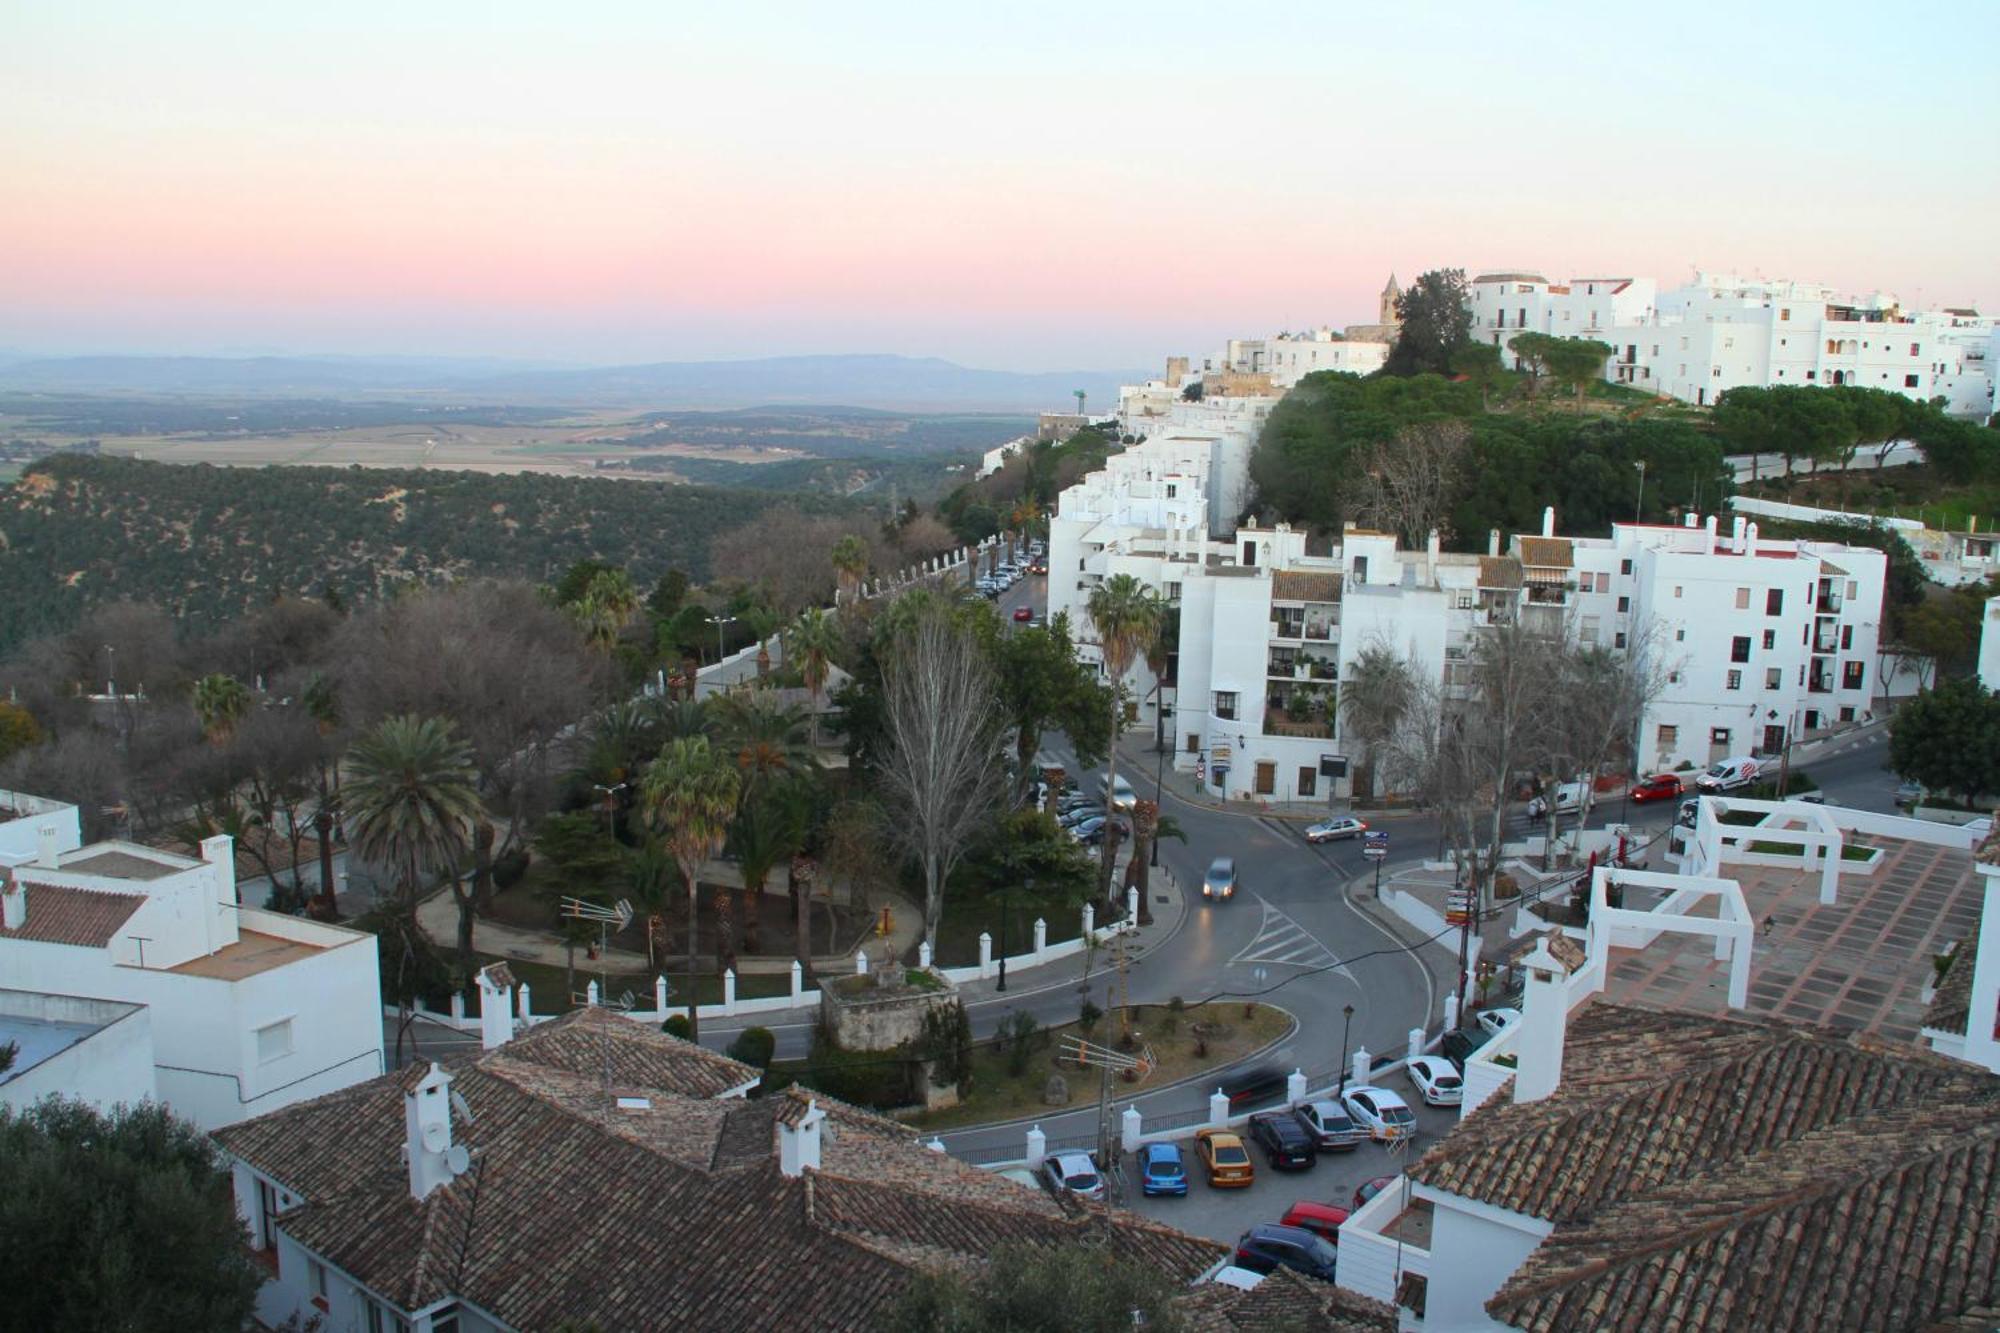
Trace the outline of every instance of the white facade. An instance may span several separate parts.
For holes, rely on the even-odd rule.
[[[1978,661],[1978,677],[1982,685],[1990,691],[2000,691],[2000,595],[1987,600],[1982,621]]]
[[[177,1113],[205,1128],[219,1127],[375,1076],[383,1069],[381,1005],[376,945],[373,935],[238,905],[232,842],[226,835],[207,839],[198,860],[131,843],[106,842],[63,852],[52,827],[32,861],[13,855],[0,860],[6,916],[0,926],[0,974],[13,989],[138,1004],[148,1009],[159,1096]]]
[[[984,478],[998,472],[1010,458],[1024,450],[1034,440],[1029,436],[1023,436],[1002,444],[984,453],[977,477]]]
[[[1536,272],[1482,273],[1467,285],[1473,337],[1501,347],[1507,367],[1520,368],[1507,349],[1518,330],[1601,339],[1615,348],[1605,378],[1700,405],[1711,404],[1727,389],[1741,386],[1854,385],[1894,391],[1921,400],[1943,396],[1948,412],[1982,417],[1993,411],[1995,319],[1964,310],[1907,311],[1888,293],[1846,297],[1823,285],[1699,273],[1685,286],[1658,293],[1652,279],[1578,277],[1558,286]]]
[[[52,833],[54,850],[58,852],[75,851],[82,843],[79,813],[75,805],[26,793],[0,790],[0,866],[32,860],[43,851],[43,830]]]
[[[0,1046],[12,1045],[17,1049],[12,1065],[0,1074],[0,1104],[22,1110],[50,1094],[80,1100],[106,1112],[119,1104],[132,1105],[157,1098],[150,1014],[144,1006],[82,997],[0,989]]]
[[[1230,340],[1225,347],[1223,368],[1244,373],[1268,373],[1275,388],[1289,389],[1305,376],[1322,370],[1367,376],[1383,367],[1391,347],[1387,342],[1350,340],[1324,327],[1304,333],[1282,333],[1268,339]]]

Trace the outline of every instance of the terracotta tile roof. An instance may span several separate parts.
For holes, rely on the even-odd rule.
[[[1523,566],[1543,568],[1572,568],[1574,563],[1572,540],[1565,538],[1523,537],[1518,538],[1520,550],[1520,561]]]
[[[1344,580],[1342,573],[1293,570],[1281,570],[1273,572],[1271,598],[1276,601],[1333,602],[1341,600]]]
[[[1098,1207],[1061,1205],[1045,1193],[921,1147],[906,1126],[797,1088],[749,1101],[683,1089],[736,1087],[742,1066],[601,1010],[544,1025],[502,1048],[446,1064],[472,1118],[454,1116],[454,1140],[471,1150],[471,1168],[418,1203],[407,1191],[401,1075],[391,1075],[218,1132],[224,1148],[307,1201],[280,1220],[287,1233],[407,1310],[454,1295],[518,1328],[546,1328],[567,1315],[619,1329],[868,1328],[907,1284],[915,1266],[976,1263],[992,1246],[1014,1240],[1055,1244],[1097,1238],[1188,1281],[1222,1255],[1222,1247],[1140,1219],[1113,1218]],[[810,1101],[822,1109],[820,1168],[790,1179],[778,1169],[779,1125],[796,1123]]]
[[[1983,840],[1973,847],[1973,856],[1975,861],[1980,864],[2000,866],[2000,810],[1996,810],[1994,816],[1994,825]]]
[[[1392,1333],[1398,1326],[1396,1309],[1328,1283],[1313,1280],[1281,1267],[1248,1291],[1218,1283],[1202,1283],[1178,1303],[1191,1333],[1251,1333],[1276,1328],[1324,1333]]]
[[[1571,1019],[1559,1090],[1541,1103],[1494,1102],[1468,1118],[1410,1171],[1420,1184],[1554,1223],[1553,1233],[1487,1305],[1497,1319],[1527,1329],[1668,1328],[1679,1330],[1822,1328],[1916,1329],[2000,1299],[2000,1216],[1985,1201],[2000,1185],[2000,1081],[1960,1063],[1824,1029],[1639,1009],[1597,1002]]]
[[[1478,586],[1483,588],[1500,589],[1519,589],[1523,583],[1523,574],[1521,562],[1510,556],[1484,556],[1479,558]]]
[[[1968,935],[1953,952],[1951,964],[1940,981],[1923,1018],[1923,1028],[1964,1036],[1968,1029],[1968,1019],[1980,928],[1983,917],[1983,906]]]
[[[95,948],[105,947],[146,900],[145,895],[110,892],[39,883],[20,878],[18,891],[26,894],[26,922],[16,931],[0,926],[0,938]]]

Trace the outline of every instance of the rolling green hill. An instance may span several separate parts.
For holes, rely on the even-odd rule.
[[[780,502],[823,513],[846,512],[842,501],[750,491],[537,475],[349,468],[221,468],[61,455],[33,463],[13,484],[0,487],[0,654],[26,639],[66,627],[92,606],[123,598],[153,602],[204,627],[282,593],[318,597],[331,590],[352,602],[378,596],[412,580],[490,575],[547,580],[578,559],[594,557],[627,567],[641,586],[672,566],[704,579],[711,540]]]

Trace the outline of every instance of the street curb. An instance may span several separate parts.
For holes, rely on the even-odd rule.
[[[1290,1022],[1289,1029],[1264,1046],[1241,1057],[1232,1063],[1155,1088],[1150,1088],[1125,1099],[1128,1103],[1137,1097],[1168,1093],[1186,1087],[1260,1058],[1296,1036],[1303,1025],[1292,1011],[1284,1006],[1260,1001],[1286,1015]],[[1050,1107],[1044,1114],[1026,1116],[1004,1121],[982,1123],[930,1131],[931,1137],[957,1136],[1038,1123],[1042,1120],[1091,1109],[1087,1104],[1063,1108]],[[908,1125],[920,1133],[926,1132],[920,1126]],[[1121,1099],[1111,1098],[1115,1105]]]

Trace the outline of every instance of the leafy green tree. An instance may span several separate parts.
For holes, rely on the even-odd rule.
[[[387,718],[355,742],[348,753],[343,798],[347,827],[355,853],[365,861],[394,868],[404,912],[413,918],[420,887],[434,875],[447,874],[460,909],[459,952],[470,953],[472,946],[472,899],[457,873],[468,851],[470,826],[485,816],[469,746],[457,738],[449,720],[403,715]]]
[[[42,732],[33,715],[26,709],[14,703],[0,702],[0,762],[41,743]]]
[[[1000,706],[1013,725],[1019,789],[1025,791],[1034,778],[1034,764],[1045,731],[1052,728],[1065,732],[1075,748],[1079,764],[1094,765],[1109,746],[1109,701],[1105,686],[1076,658],[1067,615],[1059,612],[1046,627],[1035,627],[994,639],[995,679]]]
[[[1441,373],[1449,369],[1451,354],[1470,339],[1471,320],[1466,279],[1463,269],[1441,269],[1424,272],[1398,297],[1396,309],[1401,328],[1383,370],[1390,375],[1407,376],[1428,372]]]
[[[252,705],[252,694],[243,683],[228,675],[218,673],[203,677],[194,684],[193,704],[204,733],[214,742],[219,743],[227,738]]]
[[[1500,351],[1496,345],[1469,340],[1452,350],[1448,359],[1448,369],[1453,375],[1462,376],[1479,391],[1481,410],[1488,408],[1490,390],[1503,374]]]
[[[822,696],[844,641],[837,618],[817,608],[804,611],[790,628],[784,640],[785,661],[788,667],[798,670],[810,696],[809,725],[809,746],[816,751],[818,746],[818,718]]]
[[[1601,381],[1605,364],[1616,350],[1609,344],[1596,339],[1574,338],[1555,338],[1545,357],[1550,374],[1573,389],[1577,408],[1581,412],[1590,385]]]
[[[850,605],[857,599],[869,565],[869,553],[866,543],[858,536],[850,533],[843,536],[832,547],[830,558],[838,579],[838,601]]]
[[[1891,717],[1890,766],[1897,773],[1933,790],[1952,793],[1968,805],[1987,793],[2000,793],[2000,697],[1973,680],[1948,681],[1906,703]]]
[[[698,951],[698,876],[705,863],[722,849],[737,805],[742,776],[727,755],[713,748],[705,736],[675,738],[649,766],[641,783],[642,799],[652,825],[659,830],[680,869],[687,895],[688,957],[688,1015],[691,1039],[699,1036],[695,979]]]
[[[1117,769],[1116,737],[1123,731],[1123,681],[1136,660],[1156,638],[1166,607],[1155,592],[1132,575],[1118,573],[1091,591],[1085,611],[1096,631],[1111,696],[1110,744],[1106,746],[1107,784],[1115,784]],[[1109,894],[1117,841],[1115,823],[1108,823],[1101,848],[1099,881],[1102,893]]]
[[[677,568],[670,568],[657,580],[647,599],[646,608],[649,614],[656,621],[669,621],[677,615],[686,602],[690,586],[690,580],[687,573]]]
[[[1534,331],[1516,333],[1509,342],[1508,349],[1519,365],[1528,399],[1537,398],[1542,379],[1553,371],[1549,360],[1556,354],[1555,346],[1560,340],[1553,335]]]
[[[1338,705],[1345,734],[1361,742],[1367,765],[1353,789],[1364,797],[1376,793],[1383,749],[1404,723],[1415,703],[1416,683],[1408,663],[1385,644],[1369,644],[1355,658],[1350,679],[1342,684]]]
[[[1102,1245],[1080,1241],[1061,1245],[1006,1244],[993,1250],[983,1268],[972,1274],[942,1269],[921,1273],[876,1324],[881,1333],[1127,1333],[1138,1327],[1153,1333],[1179,1333],[1188,1326],[1175,1303],[1178,1286],[1159,1268],[1117,1255]]]
[[[0,1106],[0,1230],[12,1275],[4,1323],[19,1329],[114,1329],[140,1333],[238,1329],[249,1326],[262,1275],[247,1257],[243,1224],[235,1215],[227,1172],[209,1137],[154,1102],[101,1113],[81,1102],[52,1097],[22,1111]]]

